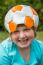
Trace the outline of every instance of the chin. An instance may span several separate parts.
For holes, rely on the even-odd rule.
[[[24,41],[14,41],[17,43],[15,43],[18,47],[23,48],[29,47],[32,42],[33,39],[31,39],[27,41],[22,42]]]
[[[17,43],[16,45],[21,48],[25,48],[30,46],[31,42],[29,42],[25,44]]]

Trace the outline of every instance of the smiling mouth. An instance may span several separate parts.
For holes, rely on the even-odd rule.
[[[19,39],[18,38],[17,42],[27,42],[31,39],[27,38],[25,39],[21,39],[23,40]]]

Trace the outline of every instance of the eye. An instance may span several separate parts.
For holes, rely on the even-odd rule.
[[[17,30],[12,33],[10,34],[18,34],[20,32]]]
[[[17,30],[15,31],[13,32],[15,33],[19,33],[19,31]]]
[[[31,29],[25,29],[22,31],[29,31]]]

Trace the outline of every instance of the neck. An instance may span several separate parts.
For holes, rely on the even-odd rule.
[[[18,49],[23,52],[29,52],[30,51],[30,47],[22,48],[19,47]]]
[[[30,48],[28,47],[26,48],[19,48],[19,51],[21,55],[26,62],[26,64],[29,60],[30,56]]]

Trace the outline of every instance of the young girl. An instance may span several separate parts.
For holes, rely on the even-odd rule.
[[[16,6],[15,6],[9,10],[5,17],[5,26],[9,33],[10,37],[2,42],[0,45],[0,65],[40,65],[38,64],[43,65],[43,43],[40,41],[35,39],[36,35],[36,31],[38,26],[39,20],[39,18],[36,12],[31,6],[23,5],[18,5]]]

